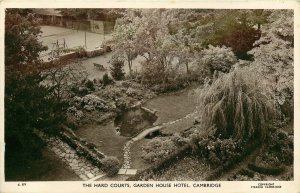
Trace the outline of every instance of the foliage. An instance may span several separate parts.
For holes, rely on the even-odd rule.
[[[111,65],[110,70],[112,77],[116,80],[123,80],[125,77],[125,72],[123,70],[124,65],[124,61],[117,58],[114,58],[111,62],[112,67]]]
[[[121,57],[126,60],[128,65],[130,76],[132,75],[132,61],[137,57],[137,53],[135,43],[133,40],[133,36],[135,32],[135,27],[133,23],[125,23],[120,17],[118,24],[116,25],[112,35],[112,40],[109,41],[109,45],[111,46],[114,53],[120,57]]]
[[[106,157],[101,160],[102,166],[102,170],[107,173],[107,176],[112,176],[116,175],[121,167],[121,165],[119,161],[116,157],[112,157],[113,156],[109,157]]]
[[[267,17],[269,12],[264,10],[260,11],[252,10],[220,10],[214,12],[208,20],[200,32],[204,38],[203,45],[205,46],[210,44],[214,46],[224,46],[232,48],[232,50],[239,59],[245,59],[249,60],[250,56],[246,53],[253,48],[253,43],[260,38],[261,33],[260,28],[261,25],[267,22]],[[208,34],[203,34],[205,32]],[[254,26],[257,25],[257,27]]]
[[[181,39],[185,34],[179,32],[176,36],[170,33],[169,27],[173,26],[175,21],[176,16],[171,10],[155,9],[142,9],[136,10],[134,9],[127,12],[122,19],[117,20],[113,40],[112,42],[115,48],[115,51],[121,55],[125,55],[131,72],[131,68],[132,60],[139,55],[145,58],[143,64],[143,70],[142,74],[144,79],[143,83],[154,82],[156,84],[167,81],[170,77],[168,76],[175,72],[177,67],[172,64],[172,61],[175,61],[175,57],[180,57],[180,63],[186,65],[188,70],[188,62],[187,57],[189,51],[188,46],[184,44],[186,52],[183,55],[183,50],[178,46],[182,43]],[[184,42],[188,39],[184,38]]]
[[[273,10],[270,16],[270,23],[262,27],[263,35],[257,42],[255,42],[256,47],[248,53],[253,54],[255,59],[252,65],[264,74],[265,77],[272,83],[273,87],[273,91],[276,95],[277,102],[284,108],[286,105],[286,108],[281,110],[288,116],[291,117],[293,116],[293,106],[294,84],[293,85],[294,77],[294,45],[293,10]]]
[[[203,124],[208,128],[217,128],[217,134],[222,138],[233,137],[236,139],[248,139],[256,136],[262,139],[265,137],[266,130],[266,126],[275,114],[275,106],[273,100],[274,100],[268,84],[259,73],[248,67],[237,69],[219,78],[214,82],[201,90],[199,101],[200,101],[200,108],[202,111],[200,114]]]
[[[165,83],[170,78],[169,75],[173,75],[174,74],[170,72],[174,72],[174,71],[170,69],[171,70],[165,71],[164,67],[155,61],[157,60],[152,60],[150,61],[146,61],[142,63],[142,83],[146,85],[153,85]]]
[[[198,152],[201,156],[202,157],[209,161],[210,164],[214,167],[222,166],[226,164],[230,161],[240,156],[243,150],[244,144],[241,143],[241,141],[239,142],[231,138],[227,139],[221,139],[213,137],[215,136],[210,136],[206,138],[204,138],[199,140],[198,144],[199,152]]]
[[[214,71],[220,71],[226,73],[228,73],[233,65],[237,62],[237,59],[231,49],[224,46],[220,47],[214,47],[210,45],[209,44],[208,48],[203,50],[198,58],[197,62],[200,67],[204,66],[209,68],[211,72],[212,75]]]
[[[6,80],[5,99],[5,137],[7,153],[13,159],[24,156],[25,160],[30,158],[33,155],[37,155],[41,146],[41,142],[35,133],[35,129],[40,130],[48,134],[55,135],[59,130],[60,124],[64,122],[65,118],[63,113],[66,107],[66,105],[55,98],[52,94],[53,88],[44,86],[39,83],[43,80],[43,77],[38,74],[33,74],[25,75],[18,73],[10,73]]]
[[[94,82],[88,79],[85,83],[86,88],[88,88],[90,90],[94,91],[95,89],[95,87]]]
[[[64,111],[67,105],[55,97],[55,89],[54,85],[49,85],[41,84],[45,81],[46,77],[41,71],[47,67],[47,65],[40,65],[39,53],[47,49],[38,40],[40,33],[39,21],[35,18],[30,9],[6,9],[5,28],[5,108],[5,121],[6,163],[12,163],[16,160],[19,162],[15,164],[25,163],[40,156],[40,151],[43,143],[36,134],[36,130],[42,131],[50,135],[56,135],[59,130],[60,126],[65,120]]]
[[[113,83],[113,80],[111,79],[107,73],[105,73],[102,78],[102,79],[101,83],[105,86]]]
[[[256,162],[260,165],[263,165],[267,167],[271,167],[276,166],[283,164],[289,165],[293,164],[294,159],[293,152],[294,151],[293,138],[289,136],[284,132],[277,129],[277,130],[268,133],[264,149],[264,153],[263,153],[256,158]]]
[[[253,43],[260,38],[261,33],[260,31],[250,27],[243,26],[243,24],[236,24],[231,30],[229,35],[223,39],[221,44],[222,44],[233,49],[232,50],[239,59],[250,60],[252,59],[251,56],[247,55],[247,52],[253,48]]]
[[[155,162],[167,157],[167,156],[178,148],[176,145],[176,144],[171,138],[165,137],[156,137],[147,143],[147,145],[143,146],[142,159],[146,160],[145,161],[150,163]]]
[[[5,65],[11,65],[30,64],[39,62],[39,53],[47,48],[41,44],[38,40],[39,35],[41,33],[38,20],[34,16],[34,15],[28,12],[22,12],[21,10],[11,9],[6,9],[5,16]]]
[[[72,90],[76,91],[73,86],[77,86],[81,84],[82,81],[86,79],[87,75],[87,73],[84,69],[81,63],[75,60],[75,61],[68,60],[66,61],[55,61],[52,63],[52,67],[43,71],[43,75],[47,77],[43,83],[45,85],[49,85],[53,86],[53,94],[60,100],[62,99],[66,99],[70,94]]]

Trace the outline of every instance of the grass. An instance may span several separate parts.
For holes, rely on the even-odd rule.
[[[142,154],[142,146],[144,146],[151,140],[149,139],[142,139],[134,143],[131,147],[131,168],[140,170],[144,170],[150,167],[152,165],[148,163],[147,163],[141,158]]]
[[[114,156],[118,158],[121,163],[123,162],[123,147],[127,140],[128,142],[128,138],[122,136],[118,136],[115,131],[114,121],[109,121],[109,122],[99,125],[93,122],[91,122],[82,126],[74,132],[81,138],[83,138],[88,142],[95,144],[99,151],[103,152],[105,155],[110,156]]]
[[[193,92],[193,88],[188,88],[180,92],[162,95],[154,98],[150,100],[145,103],[145,106],[150,109],[154,109],[158,111],[156,115],[159,117],[155,123],[156,124],[160,124],[162,123],[172,121],[181,118],[195,110],[195,108],[197,104],[197,99],[195,93]]]
[[[194,125],[194,121],[195,119],[192,115],[192,117],[187,118],[170,125],[167,125],[160,131],[164,134],[172,134],[176,132],[180,133],[181,132],[186,131],[184,130],[188,129]]]
[[[80,181],[81,179],[63,162],[52,152],[45,148],[42,151],[42,158],[31,161],[28,165],[24,165],[18,161],[18,164],[13,164],[6,169],[5,174],[5,180],[8,181]]]

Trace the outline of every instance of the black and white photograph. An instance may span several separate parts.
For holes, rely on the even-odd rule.
[[[294,123],[294,24],[295,18],[294,9],[277,9],[179,8],[48,8],[18,8],[10,7],[4,9],[3,39],[4,73],[3,97],[4,157],[4,182],[27,182],[72,181],[101,182],[116,181],[116,187],[127,188],[126,181],[155,182],[172,181],[213,182],[232,181],[291,181],[295,180]]]

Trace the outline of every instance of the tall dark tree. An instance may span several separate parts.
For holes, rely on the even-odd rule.
[[[47,49],[47,47],[43,46],[38,40],[38,38],[41,33],[39,22],[34,16],[27,8],[26,10],[20,9],[7,9],[5,16],[5,66],[12,65],[30,64],[39,62],[39,53]]]
[[[40,83],[45,79],[41,72],[41,62],[38,54],[46,48],[37,40],[41,32],[37,20],[30,12],[30,10],[16,9],[7,9],[5,17],[5,145],[6,143],[5,159],[6,177],[11,175],[18,166],[26,167],[28,162],[39,157],[41,148],[43,144],[39,137],[36,135],[36,131],[42,131],[48,134],[56,134],[59,130],[59,126],[65,119],[63,114],[65,105],[53,96],[53,86],[49,87]]]
[[[220,10],[211,15],[209,19],[206,20],[208,29],[204,30],[205,32],[209,31],[212,33],[207,33],[204,38],[204,47],[210,44],[214,46],[220,46],[224,45],[231,48],[232,50],[239,59],[244,59],[248,60],[251,59],[251,55],[248,55],[247,52],[254,48],[253,44],[260,38],[261,34],[261,26],[267,22],[269,11],[243,10]]]

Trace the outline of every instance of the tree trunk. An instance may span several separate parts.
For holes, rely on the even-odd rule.
[[[132,76],[132,59],[131,61],[128,55],[127,59],[129,70],[130,79]]]
[[[132,67],[131,60],[128,64],[129,68],[129,74],[131,78],[132,76]]]
[[[189,74],[189,69],[188,62],[185,63],[186,66],[187,74]]]

